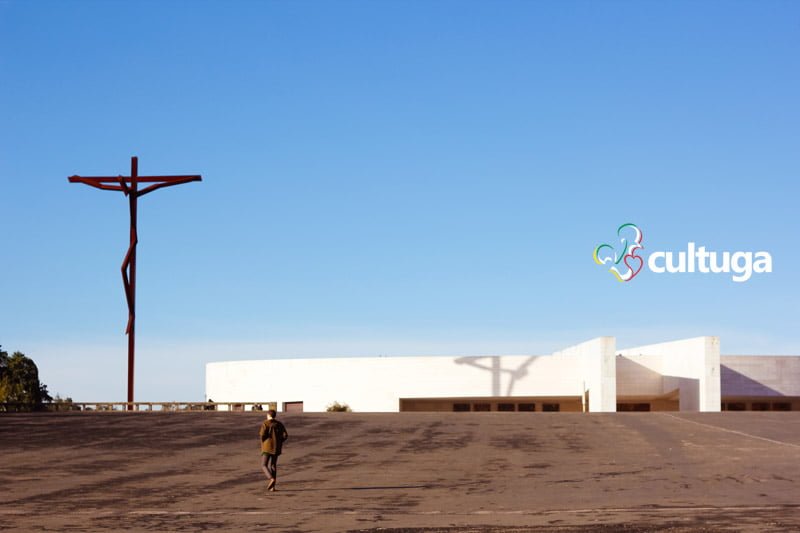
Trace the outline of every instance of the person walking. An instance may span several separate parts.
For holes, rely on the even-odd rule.
[[[276,411],[272,409],[267,411],[267,418],[262,424],[259,433],[261,444],[261,467],[268,480],[267,487],[268,491],[275,491],[277,479],[277,467],[278,457],[281,453],[283,444],[288,438],[288,434],[283,424],[276,419]]]

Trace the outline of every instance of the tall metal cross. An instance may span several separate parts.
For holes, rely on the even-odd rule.
[[[139,197],[164,187],[173,186],[195,181],[201,181],[201,175],[143,176],[138,176],[138,158],[134,156],[131,160],[131,176],[84,177],[76,175],[68,177],[69,183],[82,183],[102,190],[121,191],[128,197],[130,212],[130,244],[121,267],[123,282],[129,313],[126,331],[128,338],[128,379],[127,402],[132,403],[134,399],[134,365],[135,343],[135,303],[136,281],[136,247],[138,242],[137,227],[137,203]],[[152,184],[142,189],[138,188],[140,183]],[[133,410],[133,405],[128,405],[129,410]]]

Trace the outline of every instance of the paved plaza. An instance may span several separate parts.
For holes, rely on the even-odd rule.
[[[263,414],[207,412],[167,413],[117,413],[0,414],[0,531],[190,531],[211,530],[448,532],[593,531],[800,531],[800,412],[685,413],[414,413],[374,414],[346,413],[298,414],[281,416],[291,436],[280,459],[278,492],[268,493],[259,465],[258,430]]]

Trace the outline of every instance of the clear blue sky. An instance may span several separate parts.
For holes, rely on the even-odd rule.
[[[138,155],[141,174],[202,173],[204,182],[154,192],[140,200],[137,391],[139,400],[203,400],[206,361],[292,356],[544,354],[598,335],[615,335],[620,347],[700,335],[720,335],[724,354],[800,354],[798,219],[800,156],[800,5],[796,2],[529,2],[406,1],[254,2],[0,2],[0,345],[33,356],[50,391],[88,401],[125,399],[126,310],[119,269],[127,244],[127,205],[122,195],[67,183],[67,175],[128,174],[131,155]],[[738,284],[725,275],[656,275],[648,271],[623,284],[592,261],[592,250],[626,221],[643,229],[645,251],[683,249],[690,240],[715,250],[770,251],[775,271]]]

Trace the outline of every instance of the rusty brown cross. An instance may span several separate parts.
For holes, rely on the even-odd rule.
[[[128,386],[127,395],[128,409],[133,410],[134,392],[135,317],[136,261],[136,247],[138,242],[137,227],[137,202],[139,197],[161,188],[202,180],[201,175],[142,176],[138,176],[138,158],[134,156],[131,160],[131,176],[121,176],[87,177],[75,175],[68,178],[70,183],[82,183],[102,190],[121,191],[128,197],[130,212],[130,244],[121,267],[124,288],[129,312],[126,333],[128,337]],[[139,190],[139,183],[151,184]]]

